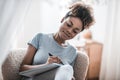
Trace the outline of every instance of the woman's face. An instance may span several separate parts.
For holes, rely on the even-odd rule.
[[[64,39],[62,40],[67,40],[71,39],[77,35],[79,32],[80,34],[80,32],[82,29],[82,22],[79,18],[75,17],[69,17],[65,19],[64,19],[61,21],[62,23],[60,27],[59,34],[60,38]]]

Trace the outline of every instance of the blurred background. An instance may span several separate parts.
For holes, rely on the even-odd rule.
[[[94,14],[96,22],[89,30],[90,31],[84,31],[80,34],[76,36],[73,40],[70,41],[70,43],[78,48],[78,50],[82,50],[79,48],[84,46],[87,47],[87,53],[89,57],[90,63],[90,65],[88,69],[87,79],[96,80],[100,79],[101,80],[120,80],[120,75],[119,77],[120,71],[120,49],[119,51],[120,45],[120,35],[119,37],[120,31],[120,25],[119,21],[120,17],[120,0],[0,0],[0,63],[1,65],[10,50],[17,48],[27,48],[27,42],[35,35],[40,32],[45,33],[51,33],[56,32],[59,28],[60,22],[63,17],[68,10],[68,6],[69,6],[73,3],[79,1],[83,1],[88,4],[92,6],[94,10]]]

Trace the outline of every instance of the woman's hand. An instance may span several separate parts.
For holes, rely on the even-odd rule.
[[[61,63],[61,60],[56,56],[49,56],[47,62],[45,63],[49,64],[54,63],[59,63],[57,64]]]

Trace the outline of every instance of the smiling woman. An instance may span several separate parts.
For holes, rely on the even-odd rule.
[[[25,77],[24,76],[22,80],[33,80],[31,79],[38,80],[38,79],[45,80],[71,80],[73,76],[73,65],[76,58],[77,54],[76,48],[75,48],[66,41],[67,40],[69,40],[73,38],[78,34],[85,29],[90,27],[94,22],[94,17],[92,11],[91,12],[92,8],[91,7],[83,3],[79,2],[78,3],[74,3],[70,8],[70,9],[66,15],[62,18],[61,23],[59,30],[55,33],[46,34],[40,33],[37,34],[32,40],[28,42],[28,48],[25,56],[20,68],[20,71],[23,71],[39,67],[44,66],[48,64],[54,63],[61,64],[61,66],[53,70],[46,72],[42,74],[35,75],[31,78]],[[48,53],[52,53],[54,56],[50,57]],[[57,56],[59,57],[54,58],[52,58],[56,56]],[[63,62],[64,64],[61,63]],[[66,74],[68,75],[63,75]],[[69,69],[69,73],[68,71]]]
[[[74,38],[82,29],[82,21],[78,18],[72,17],[70,17],[66,19],[64,17],[61,22],[62,22],[61,27],[60,25],[59,33],[56,33],[54,37],[58,36],[60,38],[64,41],[67,40]]]

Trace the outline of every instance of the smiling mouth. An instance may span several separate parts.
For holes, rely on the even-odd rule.
[[[70,37],[70,35],[64,31],[63,32],[69,39]]]

